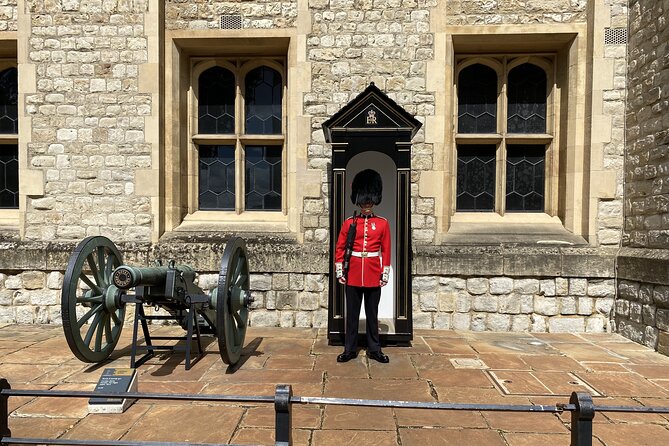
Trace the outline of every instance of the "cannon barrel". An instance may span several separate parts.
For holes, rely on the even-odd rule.
[[[188,266],[182,265],[176,265],[152,267],[134,267],[126,265],[122,265],[115,269],[112,275],[112,281],[115,286],[120,289],[128,289],[139,286],[161,286],[165,284],[168,271],[173,270],[177,270],[184,274],[190,276],[193,280],[196,274],[194,269]]]

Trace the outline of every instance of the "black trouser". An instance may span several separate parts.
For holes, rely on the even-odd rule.
[[[367,348],[368,352],[379,352],[381,348],[379,335],[378,310],[381,294],[381,287],[356,287],[346,285],[346,319],[345,352],[357,352],[357,341],[361,304],[364,296],[365,311],[366,313],[366,330]]]

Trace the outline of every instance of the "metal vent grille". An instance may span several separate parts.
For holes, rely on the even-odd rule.
[[[604,41],[605,45],[623,45],[627,44],[628,36],[627,32],[627,28],[605,28]]]
[[[242,29],[242,19],[241,15],[222,15],[220,19],[220,29]]]

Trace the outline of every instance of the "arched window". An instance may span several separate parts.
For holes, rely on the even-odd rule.
[[[284,83],[281,63],[271,59],[264,62],[250,61],[234,58],[222,58],[215,61],[202,61],[200,75],[196,64],[194,74],[198,86],[195,96],[197,115],[197,122],[193,138],[198,153],[197,174],[197,195],[193,194],[193,211],[200,210],[234,211],[239,214],[245,211],[281,211],[283,206],[282,195],[284,177],[283,166],[283,113],[282,102]],[[242,111],[243,119],[235,119]]]
[[[223,67],[217,66],[208,69],[201,74],[198,81],[198,133],[207,134],[231,134],[235,133],[235,78],[233,73]]]
[[[455,205],[457,211],[470,212],[494,212],[502,214],[513,212],[545,212],[548,194],[551,186],[547,181],[546,167],[548,162],[555,166],[555,155],[551,161],[552,127],[547,120],[548,116],[555,116],[548,113],[550,59],[537,56],[501,56],[462,56],[457,86],[458,96],[458,119]],[[497,120],[507,123],[497,128]],[[496,71],[491,66],[500,67]]]
[[[507,133],[529,134],[546,133],[547,88],[546,72],[541,68],[531,63],[525,63],[512,69],[508,76],[508,115]]]
[[[14,208],[18,208],[18,187],[19,183],[18,179],[19,175],[18,162],[18,144],[13,143],[0,145],[0,208],[10,209]],[[14,66],[0,72],[0,134],[18,134],[18,122],[17,103],[18,93],[17,70]]]
[[[266,66],[262,66],[252,70],[246,76],[245,87],[246,134],[280,134],[282,131],[282,84],[281,75],[275,70]]]
[[[497,92],[497,74],[493,69],[482,64],[473,64],[461,70],[458,79],[458,133],[496,133]]]

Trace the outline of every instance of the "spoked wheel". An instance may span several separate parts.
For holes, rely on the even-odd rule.
[[[113,351],[121,335],[125,313],[125,305],[121,302],[119,289],[112,284],[111,279],[113,270],[122,264],[122,256],[112,241],[102,236],[88,237],[80,242],[70,257],[64,277],[61,298],[61,309],[64,333],[69,347],[78,359],[87,362],[100,362],[106,359]]]
[[[218,284],[216,291],[216,323],[219,348],[222,359],[227,364],[233,364],[238,363],[244,342],[248,321],[249,305],[252,301],[249,290],[250,286],[248,260],[245,244],[242,238],[237,237],[228,241],[223,254]]]

